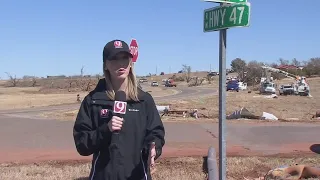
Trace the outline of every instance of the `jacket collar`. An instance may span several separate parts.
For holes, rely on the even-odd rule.
[[[97,85],[93,91],[91,93],[92,99],[95,100],[101,100],[114,101],[110,99],[106,94],[106,88],[107,84],[106,83],[105,78],[101,79],[100,79]],[[138,89],[138,97],[140,101],[144,101],[145,99],[145,92],[143,91],[139,88]],[[133,100],[128,100],[131,101]]]

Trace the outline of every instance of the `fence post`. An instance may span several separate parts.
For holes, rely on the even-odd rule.
[[[218,180],[218,172],[216,156],[216,152],[214,148],[212,147],[210,147],[208,151],[207,165],[208,169],[208,180]]]

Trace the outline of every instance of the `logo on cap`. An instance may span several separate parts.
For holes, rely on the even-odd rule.
[[[115,41],[114,43],[114,47],[117,48],[122,48],[122,42],[120,41]]]

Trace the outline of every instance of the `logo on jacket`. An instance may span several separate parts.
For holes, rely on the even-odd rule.
[[[113,112],[115,113],[124,114],[126,113],[126,110],[127,102],[119,101],[115,101],[114,104]]]
[[[131,112],[139,112],[139,109],[127,109]]]
[[[100,113],[100,117],[103,118],[107,118],[108,116],[109,110],[107,109],[101,109]]]

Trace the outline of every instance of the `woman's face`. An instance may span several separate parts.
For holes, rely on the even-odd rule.
[[[127,53],[121,52],[122,53],[118,53],[115,57],[111,59],[106,61],[106,67],[109,71],[112,78],[115,79],[126,79],[130,71],[131,65],[131,59]]]

